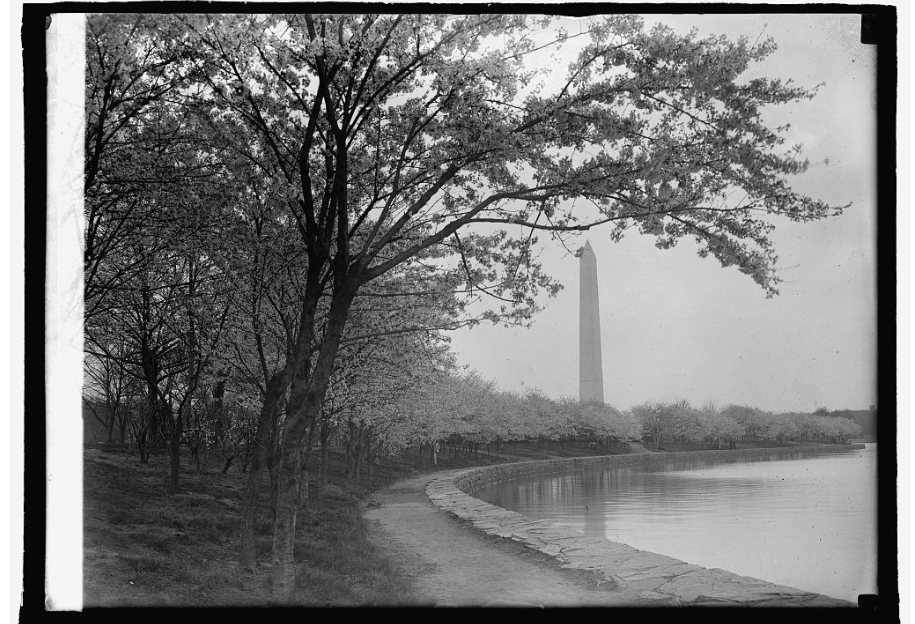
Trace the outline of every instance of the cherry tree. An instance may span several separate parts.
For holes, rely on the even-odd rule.
[[[722,409],[722,414],[736,421],[742,428],[742,435],[751,440],[766,439],[773,424],[772,420],[769,417],[763,410],[751,406],[729,405]]]
[[[556,409],[555,403],[540,390],[535,388],[527,388],[522,398],[525,417],[533,423],[538,444],[538,449],[542,449],[544,442],[553,438],[553,427],[552,422],[560,410]]]
[[[175,96],[185,83],[181,71],[182,54],[169,44],[170,36],[162,37],[162,30],[169,25],[154,16],[141,15],[96,14],[87,19],[86,36],[85,149],[84,170],[85,237],[83,242],[85,315],[87,320],[105,311],[111,297],[142,269],[143,258],[130,250],[139,243],[150,254],[163,247],[168,238],[150,236],[150,223],[162,217],[161,211],[150,210],[149,194],[182,187],[194,173],[175,165],[174,154],[188,149],[187,134],[182,131],[181,117],[187,117],[186,109],[176,117],[164,105],[167,99]]]
[[[451,366],[451,356],[443,338],[435,328],[449,325],[447,308],[437,306],[426,297],[394,295],[407,284],[419,285],[414,281],[403,281],[398,284],[389,279],[381,280],[357,299],[353,306],[357,310],[342,342],[332,386],[334,407],[345,414],[347,446],[352,457],[352,473],[358,480],[363,453],[367,461],[369,478],[375,458],[383,449],[388,448],[389,436],[394,436],[407,416],[396,407],[414,397],[414,389],[437,383],[441,371]],[[328,416],[327,401],[322,421]]]
[[[744,428],[738,421],[724,413],[714,405],[707,404],[697,411],[697,419],[702,437],[712,443],[716,448],[720,448],[722,444],[726,443],[728,448],[732,447],[734,441],[744,434]]]

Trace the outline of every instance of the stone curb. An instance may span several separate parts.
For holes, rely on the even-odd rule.
[[[855,607],[853,603],[713,568],[704,568],[663,555],[637,549],[626,544],[584,535],[544,520],[533,520],[518,513],[488,504],[470,495],[475,490],[483,486],[519,477],[560,472],[577,472],[586,468],[677,460],[669,454],[641,454],[531,461],[452,471],[439,475],[426,485],[426,492],[433,504],[490,535],[512,540],[557,559],[563,568],[592,570],[599,584],[608,583],[614,588],[636,591],[640,598],[657,601],[658,606],[696,606]],[[847,445],[842,447],[812,447],[803,450],[806,455],[860,449],[864,445]],[[769,453],[784,454],[788,451],[799,452],[794,448],[748,449],[736,452],[747,457]],[[700,451],[689,453],[690,457],[703,456],[713,459],[721,454],[733,458],[735,451]]]

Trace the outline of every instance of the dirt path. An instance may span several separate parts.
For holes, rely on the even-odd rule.
[[[602,586],[585,572],[561,569],[555,559],[510,541],[488,537],[433,506],[425,492],[425,486],[432,478],[428,475],[421,475],[397,483],[377,493],[374,500],[364,511],[375,541],[396,563],[412,575],[416,592],[425,604],[448,606],[578,606],[589,605],[614,606],[650,604],[631,592],[614,591],[605,581]]]

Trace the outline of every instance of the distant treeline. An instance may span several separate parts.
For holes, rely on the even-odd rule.
[[[861,428],[861,433],[862,437],[875,438],[877,434],[877,412],[875,409],[867,410],[853,410],[843,409],[841,410],[835,410],[828,412],[829,416],[846,418],[855,421]]]
[[[326,451],[328,446],[344,446],[350,457],[353,475],[357,477],[383,456],[397,456],[411,450],[434,458],[437,453],[476,454],[481,450],[497,452],[507,444],[554,445],[601,449],[621,448],[630,441],[640,441],[652,448],[663,448],[665,444],[687,445],[693,448],[730,448],[738,442],[811,442],[846,443],[864,433],[851,410],[773,413],[749,406],[705,404],[697,407],[686,401],[647,402],[624,412],[604,403],[585,403],[569,398],[553,399],[535,390],[521,394],[500,389],[494,383],[474,375],[444,375],[430,383],[407,388],[384,405],[356,401],[326,413],[311,434],[312,445]],[[217,458],[225,471],[234,460],[245,470],[250,455],[251,433],[258,412],[247,403],[235,401],[227,394],[216,418],[206,416],[212,402],[202,401],[193,408],[202,413],[184,441],[191,449],[199,469],[205,469],[207,462]],[[133,444],[131,419],[142,418],[142,410],[132,413],[130,407],[141,407],[141,396],[133,401],[125,400],[115,415],[108,415],[102,406],[87,404],[84,414],[88,425],[94,421],[97,433],[87,432],[87,441]]]

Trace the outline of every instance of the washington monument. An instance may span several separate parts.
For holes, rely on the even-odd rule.
[[[600,321],[596,258],[588,241],[579,251],[578,255],[580,259],[580,398],[582,402],[594,401],[603,403],[603,390]]]

